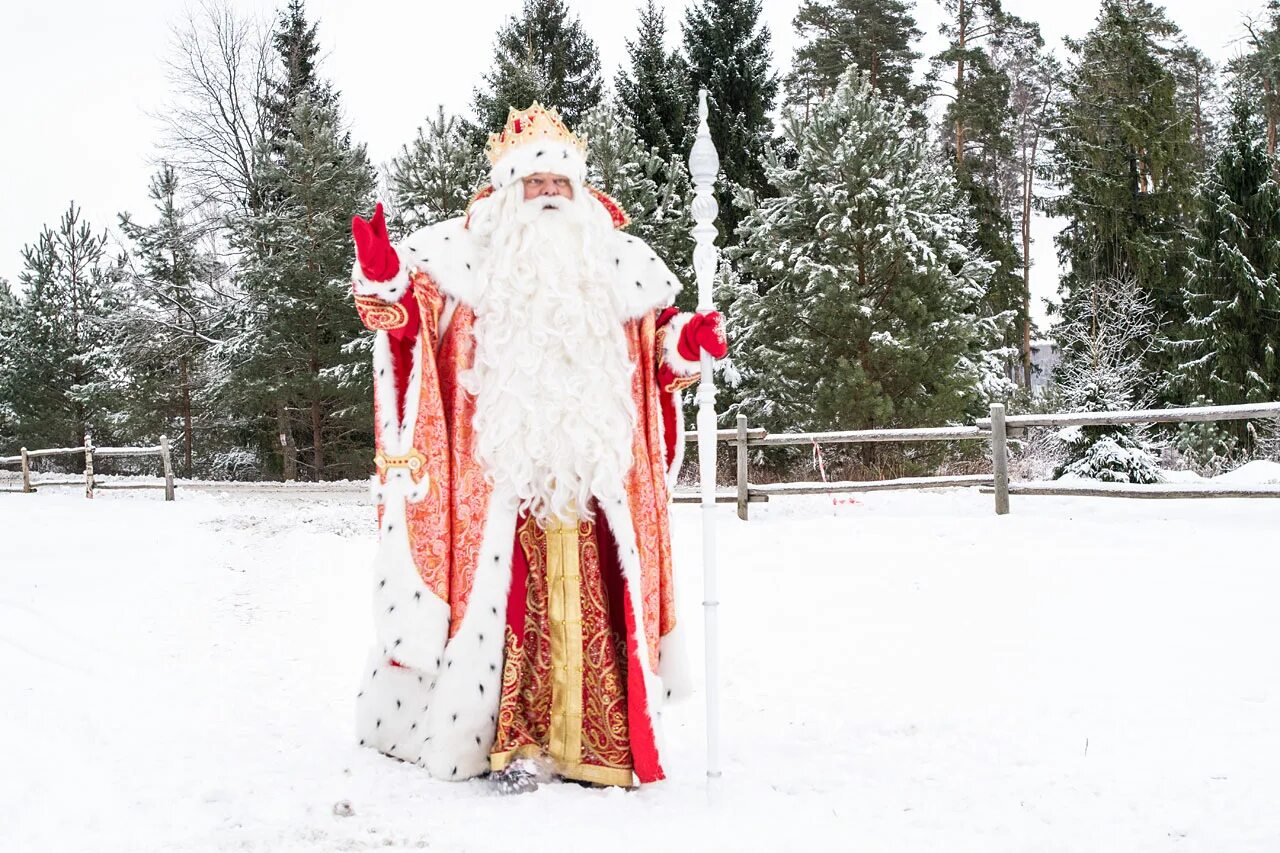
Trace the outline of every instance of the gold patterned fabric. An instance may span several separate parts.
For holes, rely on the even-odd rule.
[[[491,756],[491,769],[501,770],[518,757],[546,756],[554,762],[557,772],[566,778],[606,785],[631,786],[633,779],[627,715],[625,630],[621,621],[621,584],[611,552],[612,538],[590,521],[542,526],[524,519],[517,532],[517,552],[513,567],[512,601],[508,613],[502,693],[497,724],[497,736]]]

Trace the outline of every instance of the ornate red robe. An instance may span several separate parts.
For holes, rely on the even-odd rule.
[[[356,265],[353,275],[357,306],[365,325],[376,331],[374,354],[377,461],[375,488],[381,533],[373,580],[376,637],[356,703],[360,743],[423,766],[437,779],[468,779],[528,751],[537,724],[499,726],[499,715],[540,691],[537,665],[512,659],[530,629],[530,577],[542,584],[551,565],[531,566],[563,532],[534,530],[518,516],[511,496],[495,494],[475,457],[474,400],[458,383],[474,356],[476,248],[462,218],[421,229],[396,246],[402,269],[391,282],[368,282]],[[588,662],[598,674],[611,670],[624,680],[625,746],[639,782],[663,779],[658,726],[661,701],[688,690],[676,625],[668,505],[670,479],[679,466],[683,442],[677,394],[696,377],[697,364],[680,359],[673,339],[686,318],[667,311],[680,283],[647,244],[614,231],[617,280],[626,305],[625,332],[633,364],[632,393],[638,418],[632,437],[633,462],[625,481],[626,502],[595,506],[597,520],[575,534],[577,570],[594,568],[599,577],[586,577],[609,603],[595,618],[613,621],[608,638],[597,642]],[[581,731],[619,728],[617,702],[584,722]],[[624,785],[622,774],[587,770],[567,775]],[[561,689],[559,714],[592,713],[588,700],[578,712]],[[525,701],[541,720],[547,720],[541,704]],[[612,641],[618,660],[607,660]]]

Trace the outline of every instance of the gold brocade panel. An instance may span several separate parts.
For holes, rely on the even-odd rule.
[[[601,537],[592,521],[546,530],[526,519],[516,535],[525,566],[522,620],[517,607],[507,626],[503,684],[491,765],[497,771],[518,757],[545,755],[555,761],[557,772],[568,778],[602,784],[629,785],[633,782],[627,718],[625,638],[617,616],[620,582],[607,577],[600,556]]]

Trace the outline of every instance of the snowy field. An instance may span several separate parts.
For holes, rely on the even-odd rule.
[[[426,848],[447,851],[719,850],[1000,851],[1280,851],[1280,500],[1127,501],[1078,497],[1015,497],[1013,515],[997,519],[988,496],[972,491],[872,494],[836,506],[829,497],[777,499],[742,524],[725,508],[721,523],[725,776],[709,798],[703,776],[703,728],[700,698],[667,711],[669,781],[634,792],[554,785],[520,798],[491,797],[483,781],[450,785],[354,745],[351,702],[370,632],[366,568],[373,546],[372,513],[360,488],[288,492],[179,489],[177,504],[164,504],[157,492],[103,492],[91,503],[73,486],[0,496],[0,851],[310,851]],[[683,614],[701,650],[699,509],[675,508]],[[334,804],[346,800],[355,814],[335,816]]]

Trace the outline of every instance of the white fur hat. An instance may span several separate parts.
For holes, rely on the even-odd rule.
[[[499,190],[531,174],[545,172],[563,175],[580,185],[586,183],[586,143],[567,129],[555,108],[545,108],[536,101],[527,110],[510,109],[506,125],[501,132],[489,136],[486,153],[491,164],[490,181],[495,190]]]

